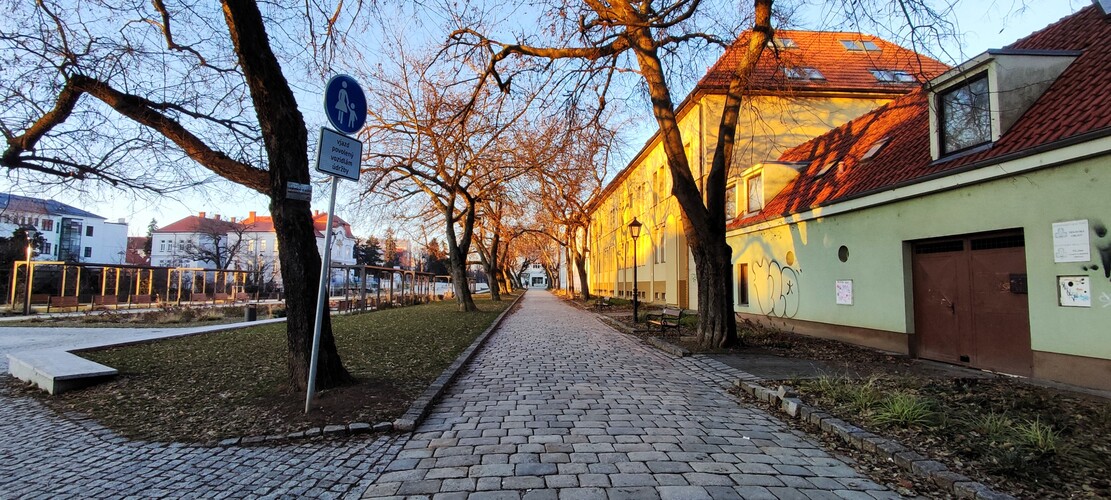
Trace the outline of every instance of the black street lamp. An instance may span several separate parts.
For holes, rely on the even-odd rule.
[[[634,294],[633,301],[633,316],[634,324],[638,323],[639,296],[638,287],[637,269],[638,265],[637,256],[637,240],[640,234],[642,224],[635,217],[628,225],[630,235],[634,241],[633,250],[634,257],[633,274],[633,279],[634,283],[633,290]]]

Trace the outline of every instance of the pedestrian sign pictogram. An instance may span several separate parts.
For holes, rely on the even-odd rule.
[[[337,129],[347,135],[355,133],[362,128],[366,120],[367,104],[365,95],[359,85],[352,77],[340,74],[331,78],[326,86],[324,99],[325,111],[330,123]]]

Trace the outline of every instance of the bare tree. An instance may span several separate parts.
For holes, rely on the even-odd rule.
[[[700,343],[709,346],[725,346],[736,342],[736,323],[733,308],[730,262],[731,251],[725,240],[725,196],[727,176],[743,92],[749,78],[772,35],[772,0],[754,0],[754,13],[747,46],[732,75],[717,135],[718,140],[703,192],[692,174],[661,54],[684,42],[718,40],[710,34],[687,30],[703,5],[699,0],[647,1],[616,0],[609,2],[585,2],[585,7],[557,2],[552,9],[553,19],[564,20],[553,31],[563,36],[559,45],[541,46],[530,44],[527,40],[497,41],[470,28],[462,28],[451,35],[456,42],[476,49],[468,55],[486,61],[484,76],[507,92],[513,75],[506,77],[502,70],[511,58],[529,58],[553,61],[582,60],[586,71],[604,76],[600,100],[603,104],[610,77],[623,69],[620,65],[628,55],[635,61],[635,70],[647,90],[672,179],[672,192],[681,208],[683,229],[695,261],[700,319],[699,328]]]
[[[246,240],[243,236],[248,227],[228,221],[204,218],[200,220],[196,229],[197,239],[189,241],[184,251],[185,257],[192,261],[212,263],[216,269],[226,270],[230,268],[233,264],[241,260],[243,247]]]
[[[472,96],[454,86],[457,69],[438,66],[432,57],[413,57],[403,47],[404,43],[396,43],[393,61],[398,65],[390,70],[380,69],[372,74],[371,109],[367,158],[365,193],[379,197],[386,204],[403,203],[416,197],[426,202],[420,213],[423,218],[438,217],[442,221],[456,297],[461,311],[477,310],[467,284],[467,267],[480,205],[499,196],[500,187],[522,174],[514,164],[508,141],[514,128],[521,126],[527,109],[526,103],[495,92],[481,91]]]
[[[44,0],[12,9],[0,35],[0,51],[6,73],[0,91],[4,137],[7,145],[0,162],[10,172],[24,172],[46,182],[98,181],[118,186],[166,192],[219,176],[268,196],[279,245],[288,316],[287,338],[290,387],[303,389],[307,381],[320,262],[309,203],[286,196],[290,183],[309,184],[306,125],[274,49],[260,7],[251,0],[222,0],[219,5],[196,1],[168,7],[162,0],[72,5]],[[352,380],[338,358],[329,322],[325,317],[316,387],[329,388]],[[304,13],[271,7],[267,11],[274,24],[305,23]],[[199,176],[191,166],[202,166]]]

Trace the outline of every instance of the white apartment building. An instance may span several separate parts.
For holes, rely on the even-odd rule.
[[[128,226],[123,219],[111,223],[105,218],[60,202],[9,194],[0,194],[0,236],[9,237],[15,229],[22,227],[29,228],[42,236],[45,241],[37,250],[38,254],[34,259],[41,261],[64,261],[95,264],[120,264],[125,263]]]

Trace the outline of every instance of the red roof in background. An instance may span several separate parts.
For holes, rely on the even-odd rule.
[[[274,226],[272,217],[268,216],[257,216],[253,211],[249,216],[241,221],[246,227],[246,231],[253,232],[274,232]],[[327,225],[327,213],[317,211],[313,213],[313,218],[315,233],[316,237],[324,237],[324,231]],[[338,216],[334,216],[333,227],[342,227],[347,238],[354,238],[350,224]]]
[[[806,91],[810,90],[831,91],[836,90],[904,93],[914,88],[918,83],[886,83],[878,81],[870,70],[902,70],[917,76],[922,82],[947,71],[948,66],[925,55],[921,55],[875,36],[852,32],[831,32],[776,30],[775,38],[779,40],[790,39],[798,47],[774,49],[769,46],[763,53],[748,91]],[[745,32],[725,52],[700,81],[697,87],[709,90],[725,90],[747,46],[750,32]],[[785,75],[782,68],[812,67],[820,72],[825,80],[809,80],[789,79]],[[878,51],[849,51],[840,40],[869,41],[878,47]]]
[[[217,231],[223,233],[228,232],[239,225],[230,221],[230,220],[210,218],[198,216],[189,216],[162,227],[155,230],[154,233],[185,233],[210,232]]]
[[[314,226],[319,237],[322,237],[327,226],[328,220],[327,212],[315,212],[313,218],[314,222]],[[338,216],[333,216],[332,227],[342,227],[347,238],[354,238],[351,227],[348,223]]]
[[[138,237],[128,237],[125,260],[126,264],[139,265],[150,265],[150,259],[145,249],[146,244],[149,238],[144,236]]]
[[[840,201],[949,173],[1006,155],[1111,127],[1111,88],[1107,84],[1107,72],[1111,65],[1111,22],[1094,6],[1090,6],[1011,45],[1005,49],[1083,51],[1080,55],[1005,134],[986,150],[935,162],[931,159],[928,102],[928,93],[924,90],[909,94],[808,142],[787,151],[780,157],[780,161],[808,163],[798,177],[767,203],[759,214],[735,219],[728,228],[738,228]],[[863,155],[882,138],[888,139],[885,145],[868,160],[862,160]],[[822,175],[825,166],[835,164]]]

